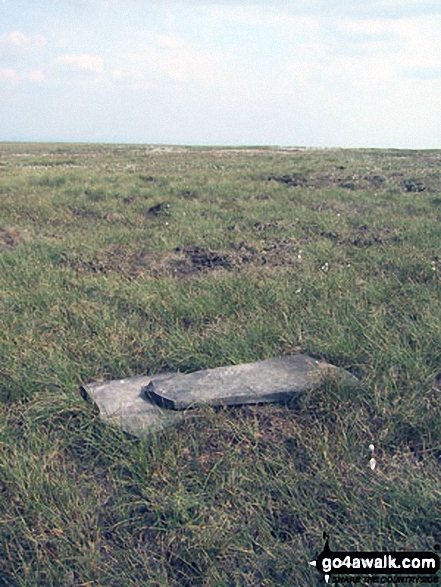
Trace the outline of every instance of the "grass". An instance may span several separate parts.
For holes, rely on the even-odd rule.
[[[0,144],[0,301],[3,317],[0,428],[0,586],[237,586],[313,585],[321,579],[309,563],[323,548],[322,533],[329,532],[334,550],[431,550],[441,542],[440,423],[441,369],[441,294],[440,283],[441,151],[184,148],[137,146]],[[292,405],[207,410],[175,429],[140,441],[101,423],[96,412],[76,392],[83,382],[174,370],[188,371],[261,359],[304,350],[352,371],[366,382],[366,390],[355,393],[332,384]],[[375,444],[376,470],[369,469],[369,443]]]

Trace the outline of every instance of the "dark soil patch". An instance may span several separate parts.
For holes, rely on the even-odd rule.
[[[228,255],[199,248],[200,247],[194,247],[196,248],[185,249],[185,253],[189,256],[193,267],[198,270],[207,269],[212,269],[216,267],[222,267],[227,269],[231,269],[232,265],[231,261]]]
[[[148,183],[153,183],[156,181],[155,177],[151,176],[143,175],[139,175],[139,179],[144,183],[150,184]]]
[[[154,216],[169,215],[170,213],[170,204],[165,202],[163,202],[155,205],[151,207],[146,211],[146,215],[156,217]]]
[[[440,188],[441,184],[441,179],[437,176],[433,175],[424,183],[419,179],[410,177],[406,179],[403,173],[392,173],[387,177],[377,174],[362,175],[357,173],[343,175],[341,172],[343,170],[340,166],[335,168],[330,168],[328,172],[307,178],[303,175],[299,173],[279,175],[281,176],[271,175],[267,176],[267,181],[273,181],[284,184],[289,187],[295,187],[323,189],[335,187],[351,191],[360,190],[378,190],[383,189],[403,191],[409,193],[420,193],[426,191],[433,191]]]
[[[173,264],[175,271],[182,275],[189,275],[206,270],[212,270],[220,268],[231,270],[234,264],[232,257],[226,253],[222,252],[212,251],[200,247],[186,248],[182,249],[178,246],[174,251],[180,255]]]
[[[213,251],[199,247],[185,248],[178,247],[172,251],[161,252],[153,250],[148,251],[141,254],[133,255],[118,263],[113,269],[131,279],[138,277],[158,277],[166,275],[181,278],[192,277],[202,273],[209,272],[215,270],[231,270],[239,264],[234,257],[234,256],[222,251]]]
[[[340,183],[340,187],[344,188],[345,189],[354,190],[358,188],[357,184],[353,181],[351,180],[347,180]]]
[[[151,273],[171,273],[175,276],[183,278],[218,270],[230,271],[243,269],[245,267],[260,267],[265,265],[277,267],[291,265],[297,262],[298,248],[296,244],[289,239],[278,239],[259,250],[243,242],[238,244],[232,244],[228,251],[215,251],[199,247],[184,248],[178,247],[171,253],[166,254],[155,262],[150,259],[145,259],[147,266]]]
[[[275,181],[291,187],[300,187],[304,188],[308,187],[315,188],[323,188],[335,186],[351,190],[365,188],[366,186],[371,184],[369,178],[356,178],[353,176],[343,176],[330,172],[308,180],[304,175],[297,173],[290,175],[273,176],[275,175],[268,176],[268,181]],[[378,185],[378,180],[375,181]],[[362,180],[360,184],[360,179]]]
[[[115,273],[130,280],[138,278],[154,278],[167,275],[179,278],[189,278],[215,271],[239,271],[244,268],[251,267],[286,267],[298,264],[299,245],[294,239],[286,238],[275,238],[261,247],[257,248],[244,242],[231,244],[229,249],[218,251],[197,246],[193,247],[178,247],[171,251],[163,251],[151,250],[140,252],[125,251],[118,247],[107,251],[103,251],[94,258],[80,258],[72,256],[67,252],[61,253],[58,259],[58,263],[67,267],[79,274],[90,274],[106,276]]]
[[[275,181],[289,186],[298,187],[308,187],[308,182],[307,178],[303,175],[299,173],[295,173],[291,175],[273,176],[275,175],[268,176],[268,181]]]
[[[0,249],[5,249],[14,247],[18,245],[21,241],[21,239],[17,232],[1,227],[0,228]]]
[[[319,235],[331,240],[338,240],[339,238],[339,237],[338,233],[331,231],[320,231]]]
[[[426,190],[426,186],[422,181],[415,179],[408,179],[403,182],[403,188],[405,192],[412,193],[418,193],[422,192]]]

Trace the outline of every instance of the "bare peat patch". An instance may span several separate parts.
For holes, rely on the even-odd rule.
[[[268,176],[268,181],[273,181],[284,184],[288,186],[299,187],[308,187],[308,182],[307,178],[303,175],[299,173],[295,173],[291,175],[276,176],[272,175]]]
[[[152,217],[168,215],[170,214],[170,204],[166,202],[162,202],[150,207],[146,212],[146,215]]]
[[[192,247],[176,247],[173,251],[157,255],[150,253],[143,255],[141,262],[147,272],[154,275],[168,274],[178,278],[189,278],[215,271],[238,271],[252,267],[256,268],[264,266],[273,267],[289,266],[298,262],[297,245],[290,239],[277,239],[259,249],[243,242],[238,244],[231,244],[228,250],[212,250],[198,246]]]
[[[218,269],[231,270],[236,264],[232,256],[224,251],[214,251],[196,246],[196,247],[185,248],[177,247],[174,251],[174,255],[168,261],[167,265],[174,275],[180,277],[187,277],[195,275],[202,272],[212,271]]]
[[[421,179],[413,177],[407,177],[401,172],[396,172],[388,175],[355,173],[349,174],[342,174],[343,167],[339,166],[324,173],[317,174],[307,178],[306,176],[300,173],[296,173],[279,175],[270,175],[265,179],[270,182],[276,182],[289,187],[310,188],[323,189],[336,187],[351,191],[362,190],[378,190],[383,189],[396,191],[397,190],[406,193],[421,193],[427,191],[435,191],[441,189],[441,178],[437,174],[431,175],[424,183]]]
[[[152,176],[148,175],[138,175],[139,179],[144,183],[148,184],[153,183],[156,181],[156,178]]]
[[[1,227],[0,228],[0,249],[5,249],[12,248],[18,245],[22,240],[22,238],[18,231]]]
[[[421,181],[416,179],[408,179],[403,182],[403,188],[405,192],[412,193],[418,193],[423,192],[427,189],[425,184]]]

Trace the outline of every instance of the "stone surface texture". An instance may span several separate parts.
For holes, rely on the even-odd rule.
[[[348,372],[304,354],[297,354],[262,361],[199,371],[188,374],[177,374],[165,379],[154,378],[141,390],[146,398],[165,409],[174,410],[185,410],[203,405],[239,405],[288,401],[299,393],[315,389],[322,385],[325,380],[331,377],[339,379],[345,384],[356,385],[359,381]]]
[[[83,385],[81,389],[82,395],[87,399],[91,399],[98,407],[101,419],[106,422],[120,427],[125,431],[136,436],[143,436],[176,424],[192,413],[191,408],[205,405],[216,406],[253,404],[288,401],[300,393],[317,389],[327,380],[334,379],[346,386],[357,387],[361,385],[360,381],[349,372],[304,354],[297,354],[262,361],[199,371],[190,374],[168,373],[157,375],[132,377],[113,381],[95,382]]]
[[[119,380],[90,383],[82,386],[81,391],[97,405],[102,421],[119,426],[125,431],[136,436],[142,436],[174,424],[182,419],[183,413],[173,412],[163,409],[152,402],[146,401],[141,395],[141,389],[151,381],[152,377],[148,376],[140,376]],[[156,380],[163,380],[175,374],[155,375]]]

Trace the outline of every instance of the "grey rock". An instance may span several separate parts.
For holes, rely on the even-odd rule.
[[[151,433],[177,424],[184,419],[191,417],[192,408],[204,405],[218,406],[227,405],[238,405],[288,401],[300,393],[316,389],[329,379],[334,379],[343,384],[353,387],[361,386],[361,382],[347,371],[303,354],[298,354],[256,362],[199,371],[190,374],[168,373],[157,375],[132,377],[120,380],[88,383],[81,387],[82,396],[93,401],[99,409],[101,419],[107,423],[121,427],[125,431],[136,436],[145,436]]]
[[[154,377],[142,390],[145,399],[167,410],[185,410],[203,405],[217,406],[222,405],[239,405],[288,401],[301,392],[317,389],[329,378],[334,378],[346,385],[356,386],[360,383],[358,379],[348,372],[327,363],[316,360],[304,353],[262,361],[199,371],[188,374],[178,374],[162,379]]]
[[[102,420],[107,423],[119,426],[125,431],[136,436],[143,436],[177,423],[183,418],[184,414],[165,410],[152,402],[146,401],[141,395],[141,389],[151,381],[152,376],[139,376],[113,381],[95,382],[83,385],[81,389],[83,397],[90,399],[97,405]],[[155,375],[155,380],[160,381],[165,380],[174,374]]]

